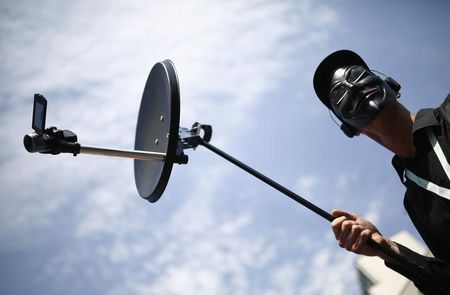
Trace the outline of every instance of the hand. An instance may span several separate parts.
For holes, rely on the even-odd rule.
[[[366,244],[369,237],[379,244],[387,244],[387,246],[391,246],[388,240],[384,238],[376,227],[370,222],[358,216],[351,213],[339,210],[333,210],[331,214],[335,218],[332,222],[332,229],[340,247],[347,249],[347,250],[358,254],[362,254],[368,256],[381,256],[380,253],[374,250]]]

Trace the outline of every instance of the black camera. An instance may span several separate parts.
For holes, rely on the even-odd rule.
[[[55,127],[52,127],[45,129],[45,125],[47,108],[47,101],[43,95],[39,94],[35,94],[34,97],[33,116],[32,121],[32,128],[35,132],[24,136],[23,142],[26,150],[31,153],[37,152],[42,153],[58,154],[62,152],[70,152],[75,154],[79,149],[79,144],[77,144],[77,135],[68,130],[60,130]]]

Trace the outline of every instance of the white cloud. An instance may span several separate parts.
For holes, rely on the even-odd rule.
[[[314,189],[320,184],[320,180],[318,176],[316,175],[302,175],[297,178],[296,184],[295,182],[294,186],[294,189],[302,194],[312,198],[314,197]]]
[[[90,249],[93,255],[99,258],[100,263],[92,260],[91,265],[95,273],[103,273],[110,279],[119,268],[134,275],[119,274],[118,280],[111,283],[111,292],[141,294],[190,294],[200,291],[207,294],[247,294],[249,290],[247,269],[259,270],[274,257],[271,245],[260,237],[254,238],[247,237],[244,233],[252,224],[252,217],[248,215],[239,215],[232,219],[224,215],[215,216],[210,206],[211,196],[203,196],[194,191],[190,200],[181,206],[162,223],[148,227],[116,229],[115,233],[110,233],[112,243],[96,245]],[[73,249],[68,249],[47,264],[47,275],[51,276],[58,272],[67,281],[76,274],[69,269],[79,267],[79,263],[84,264],[86,253],[75,250],[83,256],[74,259],[68,259],[74,256]],[[133,231],[139,235],[139,239],[135,240],[127,231]],[[96,235],[91,235],[91,239],[96,239]]]
[[[299,293],[302,294],[356,294],[358,289],[355,270],[354,272],[354,255],[345,252],[341,249],[337,250],[337,246],[334,248],[322,248],[317,251],[312,258],[312,262],[308,266],[307,283],[301,289]]]
[[[275,292],[272,294],[296,294],[295,289],[296,285],[301,277],[301,270],[297,264],[291,262],[287,262],[273,271],[271,275],[271,279],[272,283],[275,287]]]
[[[182,121],[190,124],[197,120],[213,124],[220,132],[215,135],[215,144],[226,147],[226,137],[239,128],[241,135],[251,123],[251,111],[254,105],[283,78],[282,69],[292,61],[290,57],[295,50],[295,36],[297,32],[314,35],[320,26],[308,31],[302,30],[301,24],[315,24],[309,13],[322,13],[323,7],[317,11],[309,3],[292,12],[289,2],[262,5],[258,2],[243,4],[237,1],[218,4],[207,2],[188,4],[182,1],[148,3],[140,2],[128,5],[86,1],[77,1],[77,3],[38,5],[28,2],[11,7],[7,27],[1,32],[9,42],[1,44],[4,55],[3,71],[9,74],[2,77],[3,93],[11,93],[22,104],[13,105],[12,112],[1,121],[6,130],[7,145],[2,148],[12,167],[26,167],[34,157],[17,153],[21,144],[14,139],[28,128],[23,122],[30,114],[32,93],[42,91],[49,100],[48,123],[78,132],[80,143],[125,148],[132,147],[136,113],[146,74],[153,63],[167,57],[173,58],[179,70],[182,89]],[[42,188],[40,195],[45,195],[45,202],[36,203],[37,208],[27,210],[33,194],[21,192],[12,202],[1,199],[12,207],[11,212],[20,206],[20,214],[9,217],[8,224],[19,224],[18,219],[39,221],[47,218],[66,202],[62,195],[68,185],[58,177],[59,190],[51,193]],[[51,162],[65,171],[70,170],[84,179],[97,177],[104,162],[87,161],[77,168],[78,161],[69,163],[60,158]],[[38,186],[36,176],[44,173],[31,167],[22,177],[23,182],[34,188]],[[44,168],[49,179],[56,169],[51,166]],[[17,185],[18,181],[10,180],[9,185]],[[16,11],[22,18],[12,18]],[[27,227],[27,222],[21,222],[22,226]]]
[[[368,211],[364,213],[364,218],[370,221],[376,225],[380,221],[380,217],[383,206],[383,201],[380,199],[375,199],[371,201],[370,201],[368,205]]]
[[[340,173],[336,178],[336,189],[339,190],[346,190],[352,187],[350,186],[356,182],[358,178],[358,174],[356,173]]]
[[[194,2],[172,1],[113,3],[106,1],[79,1],[67,3],[23,1],[9,8],[1,33],[4,41],[0,46],[2,60],[1,73],[2,94],[0,123],[5,130],[5,143],[1,151],[0,183],[6,193],[0,197],[0,240],[10,242],[9,250],[21,246],[31,251],[43,241],[35,238],[38,234],[44,239],[53,231],[64,231],[63,249],[52,255],[39,278],[44,282],[65,285],[73,281],[95,281],[105,293],[168,294],[248,294],[259,288],[258,281],[268,281],[266,288],[278,294],[299,289],[301,262],[291,263],[278,248],[287,247],[288,242],[272,240],[268,233],[250,231],[255,224],[253,211],[236,212],[214,208],[214,198],[227,198],[219,193],[228,185],[227,178],[232,172],[229,166],[214,165],[198,159],[187,167],[178,167],[190,175],[176,177],[178,183],[169,183],[172,200],[150,205],[137,197],[132,179],[131,162],[117,159],[100,159],[82,155],[77,158],[26,155],[16,137],[28,129],[32,94],[42,91],[49,101],[48,123],[76,131],[80,143],[125,148],[132,148],[136,114],[146,76],[154,62],[166,58],[173,59],[180,75],[182,103],[182,123],[188,125],[196,121],[211,123],[217,131],[213,143],[225,147],[231,146],[231,135],[246,136],[255,120],[254,110],[272,90],[278,89],[288,74],[285,69],[294,65],[302,68],[307,61],[295,59],[298,49],[308,55],[312,47],[327,39],[329,27],[337,21],[331,9],[324,6],[316,7],[312,1],[274,3],[259,1]],[[317,176],[300,177],[297,185],[300,192],[312,190],[319,184]],[[272,263],[278,267],[272,272],[267,269]]]

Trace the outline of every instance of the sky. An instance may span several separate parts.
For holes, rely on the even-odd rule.
[[[189,165],[175,165],[165,193],[157,203],[150,203],[138,196],[133,179],[133,160],[106,157],[30,154],[23,149],[22,137],[31,131],[33,93],[42,93],[48,100],[47,125],[75,131],[81,144],[132,149],[139,105],[147,75],[154,63],[168,58],[174,62],[180,82],[181,98],[180,126],[189,127],[196,121],[213,126],[212,144],[239,159],[327,211],[339,207],[370,218],[387,237],[403,229],[418,237],[402,205],[404,189],[390,163],[392,154],[364,137],[347,139],[333,122],[313,91],[312,82],[314,70],[323,58],[335,50],[350,49],[361,55],[370,67],[395,78],[402,86],[401,102],[411,111],[438,106],[449,92],[450,72],[450,26],[448,1],[272,1],[249,0],[243,1],[170,0],[166,1],[41,1],[0,1],[0,131],[3,137],[0,155],[0,294],[7,294],[309,294],[360,294],[354,263],[356,256],[339,248],[334,239],[329,223],[206,149],[187,150]]]

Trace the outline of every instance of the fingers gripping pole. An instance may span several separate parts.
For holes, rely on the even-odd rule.
[[[203,146],[227,160],[254,176],[282,193],[330,222],[334,220],[333,216],[327,212],[286,188],[238,160],[202,139],[199,144]],[[403,269],[412,277],[426,285],[431,286],[437,290],[446,294],[442,287],[436,285],[436,283],[431,280],[428,272],[420,266],[405,258],[404,256],[394,253],[384,246],[369,238],[367,244],[375,250],[384,254],[390,258]]]

